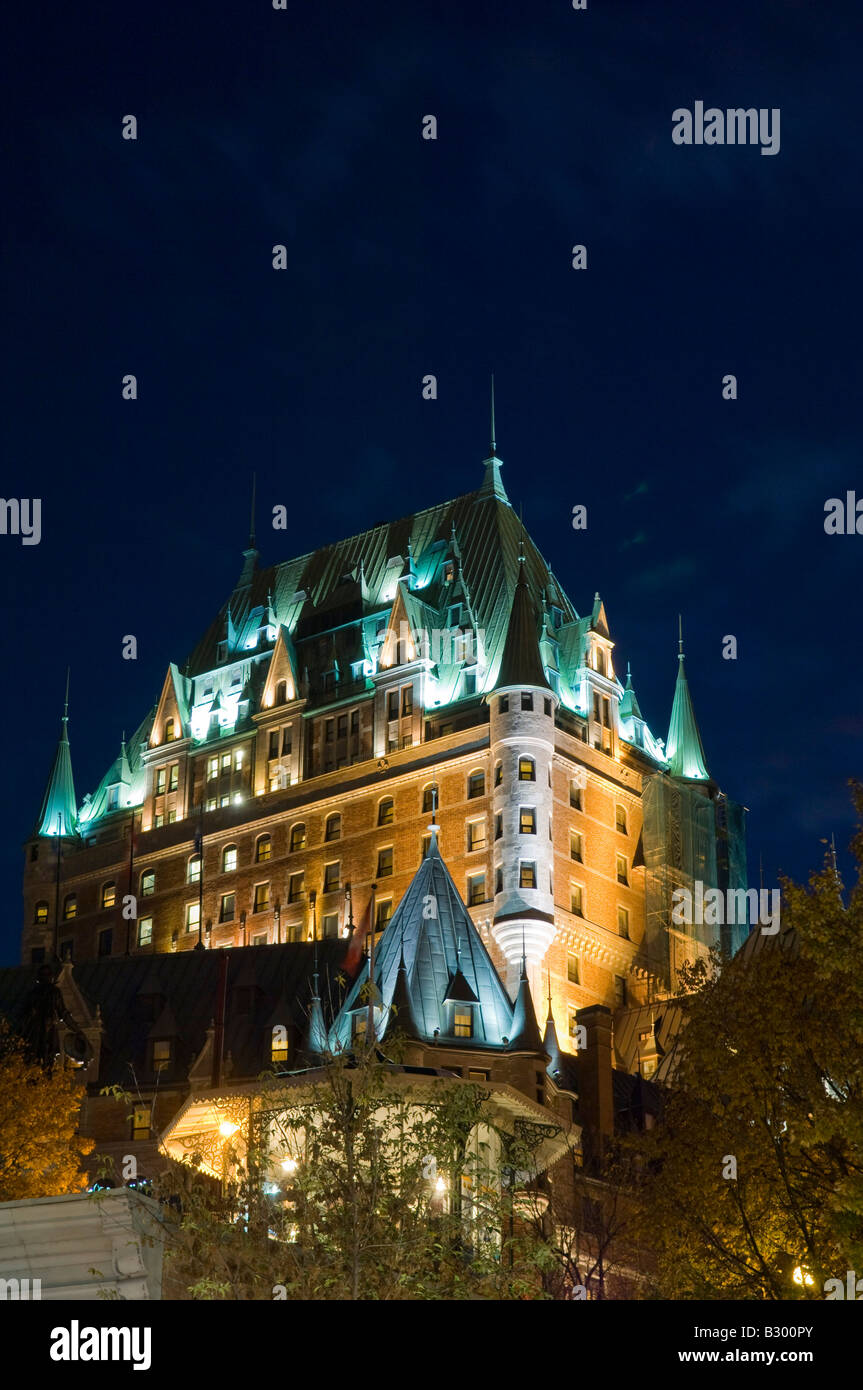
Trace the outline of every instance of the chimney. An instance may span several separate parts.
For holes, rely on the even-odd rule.
[[[598,1166],[607,1142],[614,1136],[614,1115],[612,1073],[612,1014],[608,1006],[594,1005],[576,1011],[576,1025],[585,1029],[586,1045],[578,1050],[579,1105],[585,1166],[591,1168]]]

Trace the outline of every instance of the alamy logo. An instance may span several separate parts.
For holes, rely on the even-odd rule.
[[[672,113],[672,140],[679,145],[726,145],[761,144],[761,155],[776,155],[780,149],[780,108],[737,108],[724,110],[710,107],[705,112],[703,100],[694,102],[694,111],[680,107]]]
[[[759,924],[764,935],[775,935],[780,929],[780,890],[729,889],[724,892],[718,888],[706,887],[702,881],[695,881],[694,893],[687,887],[676,888],[672,895],[672,924],[679,925]]]
[[[85,1326],[81,1328],[77,1320],[72,1320],[70,1327],[55,1327],[51,1333],[50,1358],[55,1361],[132,1361],[134,1370],[149,1370],[151,1363],[151,1329],[147,1327],[101,1327]]]

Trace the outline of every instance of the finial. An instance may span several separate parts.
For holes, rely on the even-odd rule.
[[[255,524],[256,481],[256,472],[253,472],[252,481],[250,520],[249,549],[256,549]]]
[[[551,1015],[552,1008],[551,1001],[550,971],[550,966],[547,966],[547,992],[549,1015]]]
[[[526,955],[525,932],[525,926],[523,921],[522,923],[522,943],[523,947],[522,960],[522,977],[526,977]]]
[[[70,681],[70,667],[67,666],[67,671],[65,693],[63,719],[64,725],[68,720],[69,689]]]
[[[679,613],[678,617],[679,631],[679,660],[683,660],[683,649],[682,626],[682,617]]]
[[[490,430],[491,437],[490,448],[490,457],[496,457],[496,441],[495,418],[494,378],[494,376],[492,372],[491,379],[491,401]]]

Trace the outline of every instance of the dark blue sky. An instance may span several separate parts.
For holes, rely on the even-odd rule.
[[[298,4],[273,12],[269,0],[193,5],[18,7],[2,42],[3,300],[6,307],[2,495],[42,498],[42,543],[0,536],[5,648],[5,775],[2,828],[0,960],[18,958],[21,846],[36,817],[57,734],[66,662],[73,666],[70,730],[77,795],[93,790],[120,742],[158,696],[168,660],[182,660],[224,600],[239,570],[252,470],[258,470],[260,548],[266,564],[478,486],[487,445],[488,373],[497,374],[498,440],[507,491],[580,612],[603,593],[621,670],[630,659],[641,706],[656,733],[666,735],[675,671],[677,611],[683,611],[690,681],[710,767],[726,791],[749,806],[750,871],[808,876],[832,830],[844,846],[853,820],[845,782],[863,771],[859,581],[863,538],[824,535],[824,500],[863,487],[860,459],[861,17],[859,3],[590,1],[586,13],[558,3]],[[781,152],[768,158],[755,147],[680,147],[671,142],[672,110],[695,103],[781,109]],[[266,519],[276,502],[292,507],[291,530],[267,533]],[[572,244],[588,245],[588,271],[570,269]],[[123,634],[139,637],[139,661],[121,660]],[[140,399],[122,402],[121,378],[136,373]],[[588,532],[571,530],[573,504],[588,506]],[[421,400],[423,374],[438,376],[438,401]],[[722,376],[738,376],[739,400],[721,400]],[[288,246],[288,271],[270,268],[274,243]],[[438,117],[438,141],[421,140],[421,117]],[[726,633],[738,637],[738,661],[721,659]],[[137,142],[120,138],[126,113],[139,121]]]

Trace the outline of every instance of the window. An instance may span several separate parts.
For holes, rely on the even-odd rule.
[[[48,913],[49,907],[48,902],[43,900],[39,902],[35,905],[34,916],[34,924],[40,924],[46,923],[48,919]]]
[[[567,953],[567,979],[570,984],[580,985],[579,964],[578,958],[575,954]]]
[[[303,871],[290,875],[289,882],[289,890],[288,899],[289,903],[294,903],[300,900],[304,893],[304,873]]]
[[[583,902],[584,896],[582,887],[579,885],[571,885],[570,892],[570,909],[571,913],[579,917],[584,917],[584,911]]]
[[[570,831],[570,856],[573,861],[579,862],[583,862],[583,839],[581,833],[574,831]]]
[[[475,771],[468,777],[467,793],[468,799],[472,799],[482,797],[485,793],[485,775],[483,771]]]
[[[486,827],[485,820],[478,820],[468,823],[467,830],[467,851],[471,852],[485,848],[486,844]]]
[[[627,834],[627,817],[626,808],[622,805],[616,804],[616,830],[623,834]]]
[[[338,891],[340,882],[340,861],[335,861],[325,865],[324,872],[323,892],[326,894]]]
[[[75,893],[66,894],[64,901],[63,916],[64,920],[71,920],[77,917],[77,898]]]
[[[155,891],[156,878],[154,870],[150,869],[142,872],[140,879],[140,891],[142,896],[152,896]]]
[[[347,738],[347,714],[342,714],[337,717],[336,730],[336,734],[337,740],[341,740]]]
[[[229,751],[221,756],[221,769],[222,773],[230,771],[231,765],[231,755]]]
[[[174,763],[170,765],[169,772],[169,776],[168,791],[176,791],[178,788],[178,764]]]
[[[306,829],[305,824],[300,823],[293,826],[291,831],[290,846],[291,853],[306,849]]]
[[[629,912],[627,908],[623,906],[618,906],[617,911],[618,931],[620,936],[626,940],[630,940],[629,921]]]
[[[402,697],[401,710],[402,717],[406,717],[412,715],[413,709],[413,688],[411,684],[402,688],[401,697]]]
[[[583,810],[583,788],[577,783],[571,780],[570,787],[570,804],[571,808],[581,811]]]
[[[352,1038],[354,1041],[361,1040],[365,1036],[367,1025],[367,1008],[352,1015]]]
[[[490,1072],[483,1070],[468,1069],[468,1082],[487,1082],[490,1078]]]
[[[168,811],[168,816],[167,818],[168,824],[172,824],[176,822],[177,816],[176,809],[172,809]]]
[[[258,837],[256,843],[255,862],[264,862],[270,859],[272,854],[272,842],[270,834],[265,834]]]
[[[466,697],[476,694],[476,670],[463,672],[463,693]]]
[[[221,895],[220,903],[219,922],[224,923],[234,920],[235,912],[235,900],[236,896],[234,892],[230,892]]]
[[[270,760],[276,759],[279,755],[280,734],[278,730],[274,730],[270,732],[268,754]]]
[[[132,1126],[131,1136],[133,1140],[146,1140],[150,1138],[150,1122],[151,1111],[149,1105],[142,1105],[133,1107]]]
[[[381,826],[392,824],[394,819],[394,802],[393,798],[385,798],[379,803],[378,812],[378,825]]]
[[[117,808],[119,803],[119,787],[115,785],[110,787],[108,790],[107,805],[107,810],[113,810]]]
[[[454,1011],[453,1035],[457,1037],[472,1037],[472,1011],[469,1007],[459,1006]]]
[[[206,808],[208,812],[216,810],[217,803],[216,798],[207,798]]]
[[[496,813],[494,819],[494,839],[497,840],[502,837],[502,813]]]
[[[276,690],[275,701],[278,706],[287,703],[287,681],[284,680],[277,683]]]
[[[165,724],[165,742],[173,741],[176,737],[175,726],[175,721],[173,718],[169,718]]]
[[[467,881],[468,895],[468,906],[474,906],[485,902],[486,898],[485,885],[485,873],[479,873],[469,876]]]
[[[352,737],[358,735],[359,729],[359,709],[353,709],[350,714],[350,732]]]
[[[534,808],[526,807],[521,807],[519,819],[519,832],[522,834],[536,834],[536,812]]]
[[[292,754],[292,731],[290,726],[285,726],[282,731],[282,744],[281,751],[283,757]]]
[[[101,907],[105,909],[114,907],[116,902],[116,887],[114,881],[103,884],[101,892]]]
[[[625,856],[618,854],[616,857],[616,873],[618,883],[628,885],[628,869],[627,860]]]
[[[435,783],[425,787],[423,792],[422,809],[422,813],[427,814],[433,814],[436,808],[436,803],[437,788]]]
[[[550,698],[544,698],[544,711],[545,715],[550,717],[552,714],[552,702]]]
[[[270,883],[255,884],[254,892],[253,911],[255,913],[268,910],[270,902]]]
[[[268,944],[267,932],[264,933],[256,934],[253,938],[252,942],[253,946],[264,946]]]
[[[377,902],[375,919],[376,929],[380,930],[388,923],[392,915],[393,907],[392,899],[382,899]]]
[[[325,842],[330,842],[339,840],[341,836],[341,814],[336,813],[329,816],[326,821],[325,830]]]
[[[98,939],[98,956],[102,957],[111,956],[112,950],[113,928],[108,928],[99,932]]]
[[[338,936],[339,916],[338,912],[325,914],[322,919],[322,934],[323,938],[334,938]]]
[[[388,693],[387,712],[387,716],[389,721],[397,720],[399,716],[399,694],[398,690],[392,690]]]
[[[164,815],[160,813],[156,813],[154,817],[154,828],[161,828],[164,824]]]
[[[210,756],[207,761],[207,779],[211,780],[217,777],[218,773],[219,761],[218,756]]]
[[[533,696],[531,692],[521,692],[521,711],[533,711]]]
[[[170,1064],[171,1058],[172,1045],[171,1040],[166,1039],[153,1041],[153,1070],[158,1073],[167,1069]]]
[[[219,803],[220,807],[225,807],[230,805],[230,794],[225,794],[220,797]]]
[[[502,784],[502,763],[498,762],[495,766],[494,773],[494,786],[496,787]]]
[[[496,894],[500,894],[502,891],[502,885],[503,881],[502,876],[502,868],[498,867],[496,870],[495,881],[495,890]]]
[[[73,956],[74,944],[72,939],[68,939],[60,943],[59,953],[61,960],[73,961]]]
[[[377,862],[377,877],[391,876],[393,873],[393,848],[390,847],[379,850]]]
[[[614,978],[615,1004],[618,1007],[625,1007],[627,1003],[627,987],[625,977],[616,975]]]
[[[197,902],[186,904],[185,917],[185,924],[187,933],[198,929],[200,922],[200,904]]]
[[[187,866],[187,883],[196,883],[200,881],[201,875],[201,858],[200,854],[196,854],[189,859]]]
[[[138,923],[137,942],[138,946],[147,946],[152,944],[153,926],[153,918],[148,916],[139,919]]]
[[[157,769],[155,791],[156,795],[160,795],[164,793],[166,789],[167,771],[165,767]]]
[[[536,887],[536,866],[534,862],[528,861],[520,861],[519,886],[522,888],[532,889]]]
[[[518,769],[518,779],[521,781],[536,781],[535,762],[531,757],[524,756],[519,758]]]
[[[329,744],[333,742],[334,738],[334,720],[330,718],[325,721],[325,742]]]
[[[271,1063],[287,1063],[289,1052],[287,1036],[287,1030],[283,1027],[277,1026],[272,1029],[271,1040]]]
[[[224,848],[222,855],[222,872],[232,872],[236,870],[237,866],[237,847],[234,845],[230,845]]]
[[[422,836],[421,843],[421,860],[427,856],[431,841],[431,834],[426,834]]]
[[[509,712],[509,695],[502,695],[499,699],[499,703],[498,710],[501,715]]]

